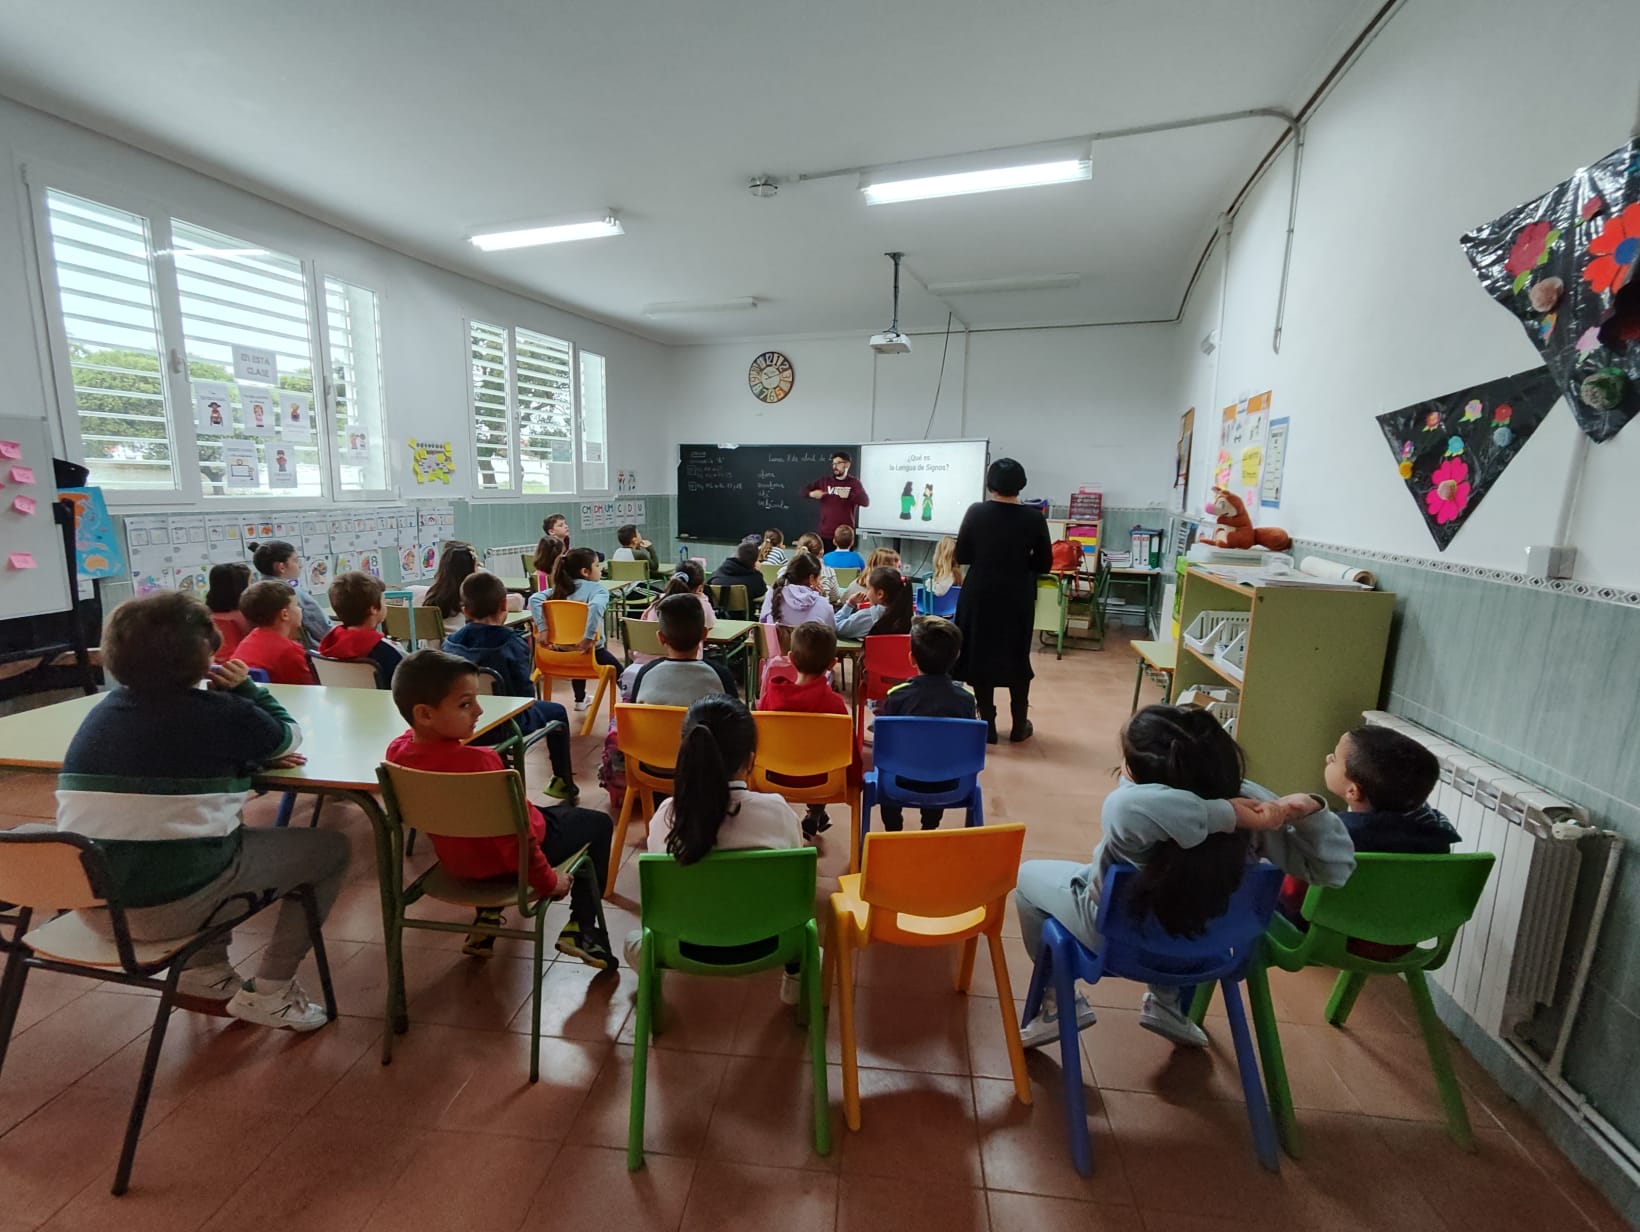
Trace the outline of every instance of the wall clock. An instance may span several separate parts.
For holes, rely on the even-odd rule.
[[[795,375],[793,365],[786,355],[777,351],[767,351],[757,356],[751,363],[748,374],[748,384],[753,395],[765,403],[773,405],[781,401],[792,391]]]

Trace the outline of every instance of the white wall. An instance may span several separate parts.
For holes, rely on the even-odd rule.
[[[104,183],[114,192],[137,194],[182,217],[319,262],[321,270],[374,289],[379,296],[391,456],[402,495],[465,496],[470,490],[472,450],[468,442],[468,371],[463,321],[469,314],[500,324],[519,324],[575,341],[606,356],[611,442],[611,472],[636,469],[646,485],[672,472],[665,445],[648,428],[656,407],[665,405],[669,348],[420,262],[163,159],[36,111],[0,98],[0,166],[8,169],[10,191],[0,191],[0,362],[8,408],[42,416],[55,409],[55,388],[38,359],[37,283],[20,169],[56,167],[75,175],[78,184]],[[457,476],[453,487],[419,491],[405,473],[405,440],[414,437],[456,440]]]
[[[1234,224],[1218,377],[1197,344],[1218,319],[1219,262],[1206,271],[1175,339],[1178,404],[1198,407],[1192,505],[1211,474],[1218,408],[1240,395],[1273,389],[1273,414],[1292,416],[1283,507],[1254,517],[1307,538],[1430,557],[1439,554],[1399,476],[1373,416],[1477,382],[1529,368],[1539,361],[1517,321],[1483,293],[1457,242],[1464,231],[1539,193],[1625,142],[1636,115],[1632,46],[1600,34],[1633,19],[1632,0],[1444,0],[1403,7],[1308,124],[1283,346],[1279,356],[1271,347],[1288,202],[1290,151],[1265,176]],[[1526,544],[1549,541],[1568,490],[1580,434],[1564,406],[1552,414],[1443,554],[1448,560],[1521,570]],[[1640,428],[1632,426],[1613,441],[1592,447],[1570,538],[1581,549],[1577,576],[1607,584],[1640,585],[1640,552],[1630,534],[1627,495],[1640,462]],[[1535,71],[1520,58],[1550,32],[1575,33],[1577,70],[1555,74],[1552,98],[1512,75]]]
[[[1140,506],[1163,503],[1169,490],[1177,416],[1168,377],[1171,331],[1151,326],[952,333],[941,384],[942,335],[916,335],[911,355],[875,357],[862,335],[817,339],[793,338],[679,348],[674,365],[674,395],[664,423],[668,450],[687,442],[781,443],[989,437],[993,456],[1013,455],[1024,464],[1030,479],[1028,494],[1063,502],[1080,483],[1099,485],[1111,505]],[[797,379],[789,398],[771,408],[757,401],[746,388],[747,367],[761,349],[782,349],[793,361]]]

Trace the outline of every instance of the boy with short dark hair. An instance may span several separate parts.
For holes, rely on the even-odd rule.
[[[759,606],[769,586],[758,567],[758,554],[761,543],[761,535],[752,535],[743,539],[734,551],[727,557],[709,579],[709,585],[717,587],[745,586],[750,606],[754,612]]]
[[[303,625],[302,610],[298,596],[285,582],[269,580],[255,583],[246,588],[240,599],[240,609],[252,629],[236,646],[236,656],[248,666],[266,672],[271,684],[316,684],[309,661],[300,641]]]
[[[848,715],[847,703],[833,687],[827,675],[836,660],[837,637],[834,629],[818,621],[808,621],[791,629],[789,659],[797,674],[795,681],[779,678],[772,679],[759,697],[756,710],[763,711],[834,714]],[[824,805],[810,804],[801,823],[804,839],[812,841],[819,833],[830,829],[829,815]]]
[[[479,719],[478,668],[467,659],[426,648],[410,654],[395,673],[392,690],[395,705],[411,727],[388,746],[385,759],[394,764],[438,773],[474,773],[507,769],[496,751],[469,743]],[[551,899],[570,895],[571,918],[558,938],[556,949],[600,970],[618,965],[597,918],[600,888],[607,883],[613,822],[606,813],[562,805],[545,810],[528,803],[531,838],[527,879],[537,894]],[[434,849],[447,874],[477,880],[517,877],[518,845],[511,835],[486,838],[432,837]],[[585,845],[596,875],[594,880],[576,877],[572,886],[564,887],[553,872],[552,864],[570,857]],[[474,933],[468,937],[464,952],[473,957],[489,957],[495,938]],[[481,908],[478,920],[498,924],[503,917],[500,909]]]
[[[302,828],[246,828],[241,817],[254,769],[301,764],[299,727],[277,700],[248,677],[243,661],[211,662],[220,640],[207,608],[190,593],[162,591],[122,603],[110,616],[101,644],[104,665],[119,684],[90,710],[67,749],[57,788],[57,827],[95,841],[109,861],[134,942],[183,938],[203,928],[238,894],[277,894],[311,885],[321,921],[333,903],[349,862],[349,843],[338,831]],[[243,982],[230,963],[227,937],[198,952],[179,978],[180,1005],[268,1026],[309,1032],[327,1022],[323,1007],[310,1003],[294,976],[310,944],[304,907],[298,899],[285,898],[253,979]],[[102,935],[109,935],[106,912],[87,912],[81,917]],[[295,596],[283,582],[260,583],[283,592],[282,603],[295,605]]]
[[[443,649],[499,676],[498,694],[513,697],[534,697],[531,676],[533,665],[527,639],[504,624],[508,615],[506,585],[498,575],[483,571],[471,574],[461,583],[461,602],[467,623],[444,639]],[[537,699],[529,708],[514,716],[513,721],[526,736],[554,722],[560,726],[545,737],[554,776],[545,789],[546,795],[565,801],[579,795],[574,780],[567,710],[559,703]],[[505,736],[505,728],[497,728],[478,739],[481,744],[494,743]]]
[[[389,689],[394,671],[405,654],[382,635],[379,628],[384,616],[383,596],[386,588],[380,579],[361,571],[351,571],[339,575],[328,589],[329,603],[340,624],[329,631],[319,645],[319,654],[326,658],[341,660],[368,660],[374,664],[378,689]]]
[[[921,616],[913,620],[910,636],[911,655],[920,675],[891,689],[877,710],[877,718],[903,716],[975,719],[977,714],[974,697],[949,675],[962,647],[962,633],[953,623],[937,616]],[[886,801],[878,804],[886,831],[900,831],[903,826],[903,807]],[[928,830],[938,828],[943,817],[943,808],[921,808],[921,829]],[[909,789],[929,791],[951,786],[950,782],[932,783],[902,780]]]
[[[666,657],[644,664],[634,679],[631,692],[635,703],[686,707],[702,697],[721,693],[736,699],[737,691],[732,674],[720,663],[696,657],[705,636],[704,614],[697,597],[691,594],[675,594],[662,600],[656,608],[659,626],[657,635],[666,651]]]
[[[647,561],[651,577],[659,573],[660,566],[658,552],[653,543],[645,539],[636,524],[628,524],[618,528],[617,537],[620,546],[610,559],[620,562]]]

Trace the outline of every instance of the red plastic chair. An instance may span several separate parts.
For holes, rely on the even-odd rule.
[[[856,744],[863,741],[865,716],[868,702],[885,700],[890,689],[919,674],[910,652],[910,635],[879,634],[864,638],[860,662],[855,713]]]

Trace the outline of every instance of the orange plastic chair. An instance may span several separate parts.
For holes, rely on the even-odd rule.
[[[682,707],[621,703],[614,706],[617,746],[625,758],[626,789],[613,837],[612,866],[617,868],[624,857],[627,828],[636,802],[646,824],[653,816],[652,792],[672,793],[673,774],[681,742],[682,728],[688,708]],[[611,895],[615,878],[612,872],[604,892],[606,898]]]
[[[758,732],[758,744],[748,788],[781,796],[793,804],[846,804],[850,810],[852,835],[859,832],[861,779],[858,750],[848,715],[757,711],[753,716]]]
[[[863,741],[867,702],[884,700],[891,688],[919,674],[910,652],[910,635],[879,634],[863,639],[855,713],[856,740]]]
[[[537,634],[535,645],[535,664],[544,697],[550,698],[550,682],[555,679],[599,681],[592,705],[587,709],[580,735],[590,735],[607,690],[612,716],[618,694],[616,684],[617,668],[597,662],[594,649],[583,653],[573,649],[584,638],[589,612],[588,604],[570,600],[548,600],[543,604],[547,628],[544,636]]]
[[[863,871],[842,876],[832,897],[833,941],[825,950],[825,964],[836,968],[846,1124],[857,1132],[861,1119],[855,1034],[852,953],[876,942],[917,947],[964,945],[955,987],[960,993],[969,991],[979,936],[987,938],[1017,1099],[1031,1104],[1030,1083],[1006,966],[1001,933],[1009,895],[1015,886],[1025,833],[1022,823],[970,829],[869,834],[864,842]]]

